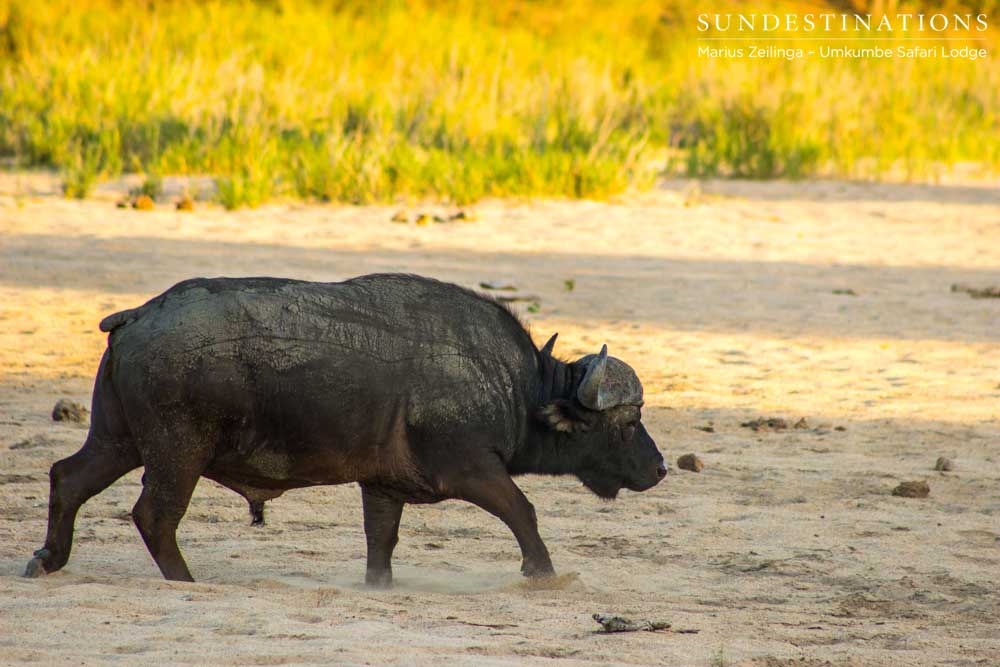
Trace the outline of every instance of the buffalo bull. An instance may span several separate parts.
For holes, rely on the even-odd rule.
[[[522,474],[575,475],[596,495],[611,500],[623,487],[639,492],[655,486],[667,473],[663,458],[641,422],[642,387],[633,369],[606,351],[566,363],[551,355],[556,336],[539,350],[517,317],[496,301],[454,285],[412,275],[369,275],[338,283],[315,283],[275,278],[193,279],[178,284],[140,307],[108,316],[100,326],[110,337],[96,376],[90,430],[81,451],[52,465],[47,537],[26,568],[29,577],[61,569],[69,559],[76,513],[82,504],[126,473],[143,465],[142,492],[131,513],[139,532],[165,579],[193,580],[176,542],[176,530],[200,477],[212,479],[259,505],[291,488],[359,481],[362,492],[369,585],[391,583],[391,558],[404,505],[462,498],[505,521],[521,546],[524,575],[552,574],[550,555],[538,532],[535,510],[511,478]]]

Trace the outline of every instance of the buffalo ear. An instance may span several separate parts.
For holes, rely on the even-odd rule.
[[[571,401],[561,400],[556,400],[543,405],[536,414],[537,418],[554,431],[567,433],[588,431],[591,427],[586,415],[574,409]]]

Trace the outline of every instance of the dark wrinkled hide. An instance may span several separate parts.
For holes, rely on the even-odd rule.
[[[525,575],[551,574],[550,557],[539,535],[534,509],[510,478],[522,473],[573,474],[600,497],[613,498],[622,487],[642,491],[655,485],[666,472],[662,458],[640,421],[641,387],[630,384],[635,372],[616,359],[602,355],[603,365],[595,368],[593,356],[569,365],[552,357],[552,343],[538,351],[522,325],[504,306],[456,286],[414,276],[373,274],[341,283],[312,283],[272,278],[194,279],[179,284],[141,307],[108,316],[100,326],[110,334],[93,395],[91,431],[81,451],[52,466],[48,535],[28,567],[29,576],[60,569],[70,556],[74,519],[81,504],[133,468],[144,466],[143,491],[131,514],[148,548],[166,579],[192,580],[174,536],[199,477],[208,477],[241,494],[249,501],[254,523],[263,523],[263,503],[291,488],[356,481],[361,483],[368,550],[367,582],[379,586],[391,582],[391,557],[404,503],[427,503],[455,497],[472,502],[505,521],[521,545]],[[578,401],[581,390],[601,405],[594,410]]]

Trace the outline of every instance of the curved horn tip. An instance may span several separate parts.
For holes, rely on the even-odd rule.
[[[608,351],[607,344],[603,344],[599,357],[606,358],[608,355]]]
[[[556,340],[559,334],[556,331],[545,344],[541,350],[542,353],[546,353],[550,355],[553,351]]]

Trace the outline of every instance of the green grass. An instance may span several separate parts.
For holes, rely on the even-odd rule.
[[[723,61],[698,58],[693,17],[730,4],[686,1],[513,0],[497,3],[445,0],[363,2],[359,0],[237,2],[174,0],[170,2],[0,0],[0,155],[14,157],[18,165],[52,167],[63,173],[67,196],[84,197],[99,180],[127,171],[149,174],[210,174],[217,178],[219,200],[227,207],[250,206],[281,196],[354,203],[382,202],[411,197],[431,197],[462,203],[488,196],[556,196],[601,198],[648,184],[664,168],[696,176],[794,177],[817,176],[932,178],[955,163],[971,161],[995,172],[1000,166],[1000,68],[995,57],[984,61]],[[823,3],[773,3],[803,10]]]

